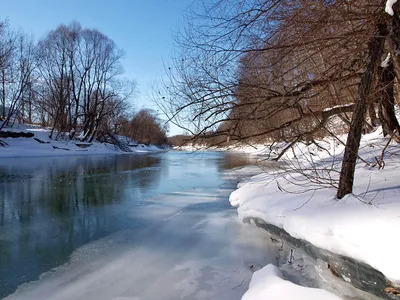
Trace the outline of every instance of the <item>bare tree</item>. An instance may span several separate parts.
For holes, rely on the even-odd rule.
[[[60,131],[67,130],[68,118],[68,113],[71,108],[71,84],[72,76],[71,72],[74,62],[71,58],[74,54],[74,41],[73,36],[78,32],[74,32],[74,28],[70,28],[64,25],[60,25],[56,30],[50,32],[44,40],[39,41],[37,52],[38,68],[40,75],[41,82],[40,101],[41,108],[50,116],[53,127],[49,137],[52,138],[54,130],[57,129]]]
[[[69,138],[73,138],[76,132],[80,131],[80,139],[87,141],[92,141],[100,130],[105,130],[111,119],[117,118],[119,113],[126,107],[126,102],[132,97],[136,85],[131,81],[122,80],[120,76],[123,72],[120,60],[123,55],[122,50],[118,49],[112,40],[97,30],[93,29],[83,29],[79,23],[75,22],[67,26],[62,24],[55,30],[49,33],[45,39],[39,42],[38,53],[39,69],[42,80],[41,107],[50,116],[53,127],[52,136],[55,128],[58,133],[69,132]]]
[[[6,21],[0,22],[0,61],[1,83],[1,99],[2,99],[1,103],[2,105],[1,116],[3,120],[6,118],[6,74],[11,65],[12,54],[14,49],[14,45],[15,37],[9,29]]]
[[[21,109],[24,103],[24,99],[30,87],[30,83],[32,80],[32,73],[34,69],[34,44],[32,38],[21,33],[12,32],[5,27],[0,28],[0,47],[1,51],[0,58],[0,63],[2,99],[2,114],[3,122],[0,127],[0,129],[9,125],[10,120],[15,118],[16,115],[21,113]],[[24,116],[20,116],[22,119]]]
[[[217,143],[241,141],[249,142],[284,141],[288,144],[277,155],[278,159],[297,142],[315,143],[314,138],[329,135],[336,137],[336,132],[327,126],[332,118],[337,116],[350,131],[342,171],[346,169],[347,175],[340,175],[338,198],[351,191],[352,181],[350,175],[358,155],[358,140],[363,131],[376,125],[375,107],[379,106],[385,117],[380,119],[390,132],[397,127],[391,111],[394,101],[383,101],[383,97],[372,97],[382,91],[393,100],[391,89],[394,81],[386,69],[378,79],[378,67],[386,48],[397,57],[398,52],[389,49],[396,49],[397,37],[385,33],[397,31],[396,22],[383,16],[384,1],[324,1],[244,0],[240,1],[218,0],[212,1],[203,1],[201,5],[195,6],[187,18],[187,29],[178,37],[177,42],[180,50],[173,66],[166,68],[170,79],[154,95],[155,100],[170,119],[195,136],[220,137]],[[394,73],[399,70],[397,60],[393,59]],[[342,183],[347,180],[349,185],[344,190]],[[371,122],[366,122],[368,110]],[[384,44],[389,35],[391,42]],[[350,124],[348,113],[353,116]]]
[[[369,44],[369,57],[368,64],[364,71],[356,100],[351,124],[347,139],[346,146],[340,175],[339,188],[338,186],[337,196],[339,199],[352,192],[353,188],[354,175],[357,158],[362,132],[362,128],[365,121],[365,116],[367,109],[368,100],[372,95],[374,91],[374,81],[378,75],[378,70],[385,47],[385,43],[390,33],[388,27],[391,21],[389,15],[384,15],[376,18],[377,22],[375,33]],[[390,69],[383,71],[379,79],[381,91],[381,105],[384,107],[379,110],[383,110],[387,117],[381,117],[385,136],[390,133],[390,136],[394,130],[399,130],[398,122],[392,110],[394,101],[392,87],[394,77]],[[397,56],[398,49],[394,47],[390,53],[393,58]],[[382,87],[382,84],[389,87]]]

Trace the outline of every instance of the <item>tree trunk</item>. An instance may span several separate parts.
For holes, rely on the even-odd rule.
[[[346,195],[352,192],[353,189],[354,175],[359,146],[365,119],[368,102],[368,98],[371,94],[374,84],[374,82],[383,52],[385,40],[386,26],[381,24],[379,27],[379,35],[372,38],[369,44],[369,61],[362,76],[355,104],[355,109],[353,113],[351,124],[347,139],[340,176],[339,185],[337,192],[337,198],[341,199]]]
[[[399,16],[397,12],[399,11],[400,7],[400,2],[396,2],[393,6],[393,9],[395,14],[392,18],[392,21],[390,25],[390,34],[389,45],[392,61],[394,65],[394,70],[397,78],[399,79],[400,77],[400,60],[399,58],[400,54],[399,49],[400,51],[400,20]]]
[[[380,78],[380,82],[379,86],[380,90],[379,95],[379,105],[380,103],[379,115],[383,130],[383,136],[391,135],[395,130],[399,130],[400,128],[398,121],[395,115],[394,102],[394,83],[395,77],[393,64],[391,62],[387,67],[382,70]]]
[[[368,113],[371,123],[371,125],[375,128],[379,126],[380,124],[379,118],[377,117],[375,109],[374,103],[369,103],[368,106]]]
[[[32,102],[31,97],[28,103],[28,120],[29,124],[32,124]]]
[[[3,68],[2,73],[2,119],[5,120],[6,116],[6,99],[5,80],[5,71]]]

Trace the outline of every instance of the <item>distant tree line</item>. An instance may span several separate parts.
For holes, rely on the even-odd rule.
[[[181,146],[186,145],[190,142],[193,142],[193,136],[187,135],[174,135],[168,139],[170,145],[178,147]],[[199,143],[198,139],[197,141],[196,139],[196,143]]]
[[[346,146],[339,177],[331,182],[337,189],[337,197],[341,198],[352,191],[355,166],[361,135],[382,125],[384,136],[399,139],[400,127],[395,112],[400,74],[400,26],[399,3],[394,3],[394,16],[385,12],[385,0],[341,0],[337,1],[311,0],[239,0],[207,0],[194,4],[187,17],[187,28],[176,38],[179,51],[174,65],[165,70],[169,78],[156,92],[154,97],[163,111],[169,115],[170,120],[183,128],[194,138],[208,138],[209,144],[224,145],[240,142],[251,143],[273,143],[283,141],[288,145],[277,154],[277,159],[299,142],[316,143],[316,139],[328,135],[337,138],[337,133],[348,133],[347,141],[343,142]]]
[[[119,127],[115,130],[120,134],[129,137],[134,140],[140,143],[158,145],[168,145],[170,144],[166,135],[168,130],[167,126],[157,117],[155,112],[149,109],[142,109],[138,112],[129,120],[126,118],[120,118],[119,123]]]
[[[30,36],[11,29],[7,21],[0,21],[0,116],[3,121],[0,127],[11,126],[18,114],[28,123],[35,123],[51,128],[50,138],[60,139],[61,138],[78,139],[89,142],[106,134],[117,134],[128,131],[132,138],[138,138],[138,142],[155,143],[164,143],[166,139],[166,130],[153,111],[144,110],[134,114],[131,108],[131,101],[136,89],[134,81],[124,78],[121,60],[123,53],[111,39],[96,29],[83,28],[77,21],[67,25],[61,25],[47,34],[44,38],[37,42]],[[141,118],[146,121],[137,122]]]

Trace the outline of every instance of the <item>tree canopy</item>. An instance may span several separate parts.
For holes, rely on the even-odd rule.
[[[119,49],[112,39],[96,29],[83,28],[78,22],[73,22],[68,25],[61,24],[36,43],[32,37],[11,29],[9,23],[4,21],[0,23],[0,115],[1,119],[0,128],[12,125],[16,115],[28,123],[38,123],[51,129],[50,138],[78,139],[89,142],[104,135],[126,131],[140,142],[165,144],[167,128],[147,109],[134,114],[132,110],[132,101],[137,87],[133,80],[125,78],[121,62],[123,51]],[[147,123],[135,121],[144,116]],[[142,132],[147,129],[146,135],[132,132]]]
[[[311,143],[317,138],[330,135],[336,138],[338,133],[348,133],[348,137],[338,192],[339,199],[352,190],[352,178],[361,134],[381,124],[385,135],[391,136],[400,129],[394,113],[395,96],[394,89],[398,74],[399,39],[397,33],[399,29],[398,2],[394,7],[394,16],[385,13],[385,1],[348,0],[330,1],[240,0],[210,0],[195,4],[187,15],[187,28],[177,36],[176,42],[179,50],[174,65],[166,70],[169,78],[155,96],[157,102],[170,119],[196,137],[209,137],[212,144],[225,145],[237,142],[256,143],[272,143],[284,140],[288,146],[283,149],[277,159],[298,142]],[[380,64],[387,58],[387,65]]]

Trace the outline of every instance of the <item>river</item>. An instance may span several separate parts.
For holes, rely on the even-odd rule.
[[[170,151],[162,154],[76,157],[8,158],[0,160],[0,298],[13,299],[120,299],[239,299],[246,290],[253,270],[276,260],[276,249],[265,232],[254,227],[239,223],[236,217],[236,210],[230,206],[228,201],[229,193],[235,188],[239,175],[232,168],[252,163],[246,156],[220,152],[198,152],[194,153]]]

